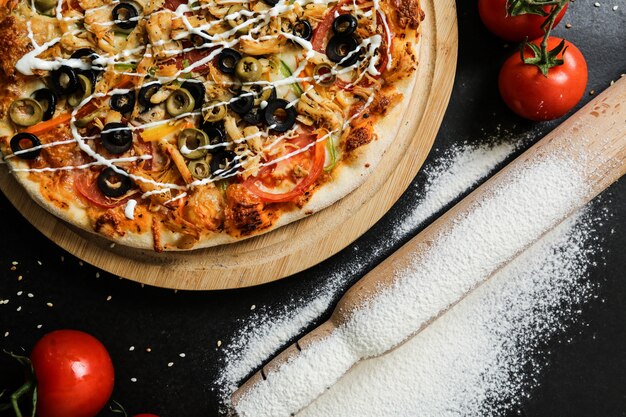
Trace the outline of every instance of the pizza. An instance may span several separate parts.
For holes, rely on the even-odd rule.
[[[273,230],[331,205],[358,187],[372,171],[393,142],[416,77],[420,24],[424,17],[418,0],[113,0],[0,0],[0,86],[0,150],[11,173],[36,202],[53,214],[75,226],[127,246],[158,251],[185,250],[230,243]]]

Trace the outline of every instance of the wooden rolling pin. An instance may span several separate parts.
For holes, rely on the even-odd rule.
[[[263,385],[282,377],[286,363],[295,363],[306,355],[318,354],[311,347],[324,343],[326,338],[348,324],[355,313],[384,290],[392,287],[400,271],[410,268],[416,257],[428,250],[438,238],[454,227],[469,212],[492,197],[516,172],[520,172],[541,160],[561,157],[574,162],[587,186],[574,204],[548,227],[552,228],[587,203],[626,173],[626,78],[622,78],[544,138],[433,223],[360,280],[343,296],[330,319],[286,349],[254,375],[235,392],[232,397],[234,408],[240,415],[253,417],[250,410],[254,410],[255,417],[262,415],[277,417],[284,413],[289,415],[298,411],[321,394],[320,389],[330,386],[358,360],[385,352],[367,352],[354,348],[359,352],[354,363],[341,363],[343,368],[328,376],[323,386],[319,384],[316,366],[301,367],[298,377],[305,381],[311,381],[311,393],[262,393]],[[411,333],[417,333],[459,301],[470,291],[491,276],[541,236],[540,234],[519,248],[510,258],[494,264],[485,276],[439,311],[433,311],[432,316],[422,322]],[[289,407],[276,407],[275,401],[289,402]],[[396,348],[405,339],[388,348]],[[372,337],[364,331],[363,337]],[[319,361],[329,360],[326,355]],[[258,413],[260,406],[265,411]]]

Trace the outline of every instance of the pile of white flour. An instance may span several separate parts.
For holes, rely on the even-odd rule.
[[[553,232],[515,262],[499,272],[497,276],[412,340],[390,354],[361,363],[299,415],[312,416],[395,415],[399,416],[432,415],[473,415],[509,406],[529,384],[520,368],[528,363],[535,343],[557,331],[564,318],[571,318],[572,312],[591,293],[584,281],[588,259],[597,245],[590,244],[594,237],[585,216],[580,216]],[[325,287],[310,300],[296,300],[281,313],[260,313],[251,318],[226,350],[226,365],[218,383],[226,402],[238,383],[327,310],[346,279],[360,271],[360,261],[356,256],[354,262],[336,273]],[[475,183],[486,176],[515,150],[516,146],[506,143],[495,146],[461,146],[452,151],[427,173],[426,191],[418,203],[394,229],[395,238],[402,237],[451,202]],[[384,250],[395,240],[391,239],[382,243],[380,250]],[[333,349],[342,350],[340,344]]]
[[[495,416],[511,406],[532,386],[533,375],[539,372],[540,364],[531,362],[537,343],[563,329],[563,322],[579,313],[578,307],[592,294],[592,288],[585,278],[590,253],[589,244],[593,237],[588,219],[584,215],[562,225],[483,285],[422,332],[389,354],[360,363],[298,416],[303,417],[367,417],[392,416],[396,417],[437,416]],[[524,374],[530,369],[531,375]]]

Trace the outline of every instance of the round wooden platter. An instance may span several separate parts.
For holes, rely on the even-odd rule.
[[[0,188],[16,208],[39,230],[58,245],[79,258],[113,274],[149,285],[176,289],[195,290],[227,289],[256,285],[273,281],[306,269],[328,258],[348,245],[364,233],[386,213],[406,189],[422,165],[431,148],[448,103],[454,79],[457,53],[457,32],[455,0],[421,0],[426,16],[421,28],[422,32],[419,67],[412,95],[393,145],[386,153],[372,176],[356,190],[328,208],[297,222],[280,228],[275,231],[234,244],[186,252],[157,253],[112,245],[104,239],[77,229],[58,219],[36,204],[21,188],[4,166],[0,175]]]

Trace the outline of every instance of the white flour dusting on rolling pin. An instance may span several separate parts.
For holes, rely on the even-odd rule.
[[[514,257],[621,176],[625,172],[626,146],[623,111],[618,107],[626,95],[626,79],[616,83],[611,94],[603,94],[583,109],[579,113],[489,181],[357,283],[343,298],[331,319],[285,351],[243,386],[234,396],[235,409],[242,416],[287,416],[303,408],[335,382],[359,360],[382,354],[402,343],[448,309]]]
[[[327,283],[321,287],[307,300],[290,300],[282,311],[258,309],[244,326],[239,329],[224,349],[224,365],[215,385],[219,387],[221,400],[226,404],[230,404],[230,397],[245,377],[257,369],[290,340],[294,338],[328,309],[333,301],[351,277],[365,274],[366,261],[382,251],[389,250],[398,238],[405,236],[452,202],[478,182],[487,176],[518,148],[524,137],[519,136],[508,139],[511,142],[503,142],[501,137],[490,137],[492,144],[472,145],[466,143],[453,147],[435,161],[433,165],[425,169],[422,175],[426,177],[424,189],[414,190],[416,202],[409,209],[407,215],[393,224],[393,238],[383,237],[375,248],[369,248],[362,254],[360,250],[327,277]]]

